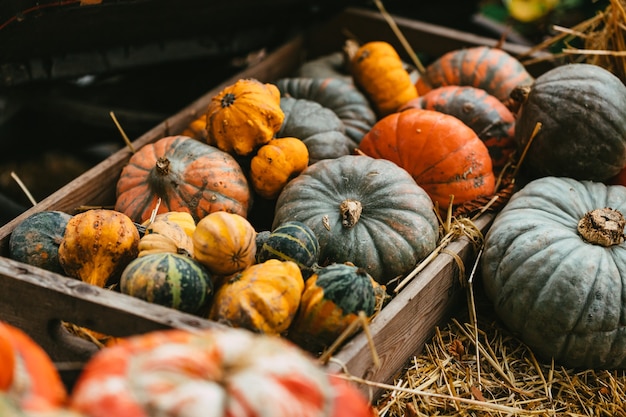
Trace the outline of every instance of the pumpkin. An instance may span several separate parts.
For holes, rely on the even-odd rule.
[[[122,272],[127,265],[138,256],[138,247],[140,239],[139,233],[135,225],[129,217],[122,213],[107,209],[92,209],[75,215],[69,220],[62,240],[58,250],[59,261],[64,271],[69,277],[76,278],[93,285],[103,287],[117,283]]]
[[[416,87],[402,60],[393,46],[385,41],[373,41],[364,44],[359,47],[351,58],[350,63],[350,70],[356,84],[367,96],[373,104],[379,117],[383,117],[396,111],[408,101],[418,96]]]
[[[332,264],[318,269],[306,282],[299,309],[288,334],[289,339],[310,352],[317,353],[329,346],[357,319],[360,312],[364,313],[366,317],[371,317],[375,311],[376,299],[372,278],[364,269],[349,264]]]
[[[208,268],[211,273],[218,275],[230,275],[241,271],[255,263],[256,249],[256,231],[247,219],[237,214],[219,211],[209,214],[198,222],[192,238],[194,249],[194,258]]]
[[[194,314],[201,312],[203,308],[207,306],[213,294],[213,284],[210,274],[201,264],[188,256],[166,252],[146,255],[130,262],[124,270],[120,279],[120,292],[156,304],[165,306],[189,313]]]
[[[314,101],[306,99],[299,99],[285,96],[281,98],[280,103],[285,115],[283,124],[275,136],[279,138],[288,137],[296,137],[303,141],[309,152],[309,165],[323,159],[331,159],[346,155],[352,154],[359,145],[347,135],[345,125],[339,117],[331,110]]]
[[[515,116],[504,104],[495,97],[489,94],[484,90],[470,86],[454,86],[450,85],[436,88],[415,99],[411,100],[399,109],[400,111],[412,108],[434,110],[454,116],[469,126],[486,145],[492,160],[492,164],[494,171],[498,172],[509,162],[516,148],[514,137],[515,129]]]
[[[250,203],[250,190],[247,179],[240,165],[231,155],[214,147],[185,136],[167,136],[143,147],[133,154],[128,163],[123,169],[117,184],[115,210],[122,212],[138,223],[146,222],[158,205],[158,213],[173,211],[189,212],[196,222],[213,211],[227,211],[246,216]]]
[[[335,78],[317,78],[296,77],[279,79],[276,83],[282,95],[300,99],[312,100],[333,111],[345,125],[345,134],[358,144],[361,140],[364,134],[368,132],[377,120],[376,114],[373,110],[366,96],[351,83]]]
[[[313,231],[304,223],[296,221],[288,221],[279,225],[272,231],[267,236],[257,248],[256,259],[257,263],[262,263],[270,259],[275,259],[295,262],[301,270],[305,279],[312,273],[312,268],[317,265],[320,249],[317,237]]]
[[[192,236],[195,229],[195,222],[189,213],[183,212],[179,214],[170,214],[175,212],[170,212],[157,215],[153,221],[149,221],[144,223],[145,230],[144,234],[140,239],[138,247],[139,251],[138,257],[142,257],[149,254],[166,252],[173,253],[184,254],[188,256],[193,256],[193,245]],[[175,222],[177,217],[181,218],[180,222]],[[181,219],[185,216],[185,220]]]
[[[365,269],[374,279],[383,284],[410,271],[435,248],[438,238],[439,230],[432,200],[407,172],[391,161],[373,158],[363,155],[348,155],[339,158],[320,161],[310,166],[285,186],[277,200],[272,230],[289,221],[298,221],[307,225],[317,237],[320,246],[319,265],[323,266],[333,263],[350,262]]]
[[[624,241],[624,214],[626,210],[626,188],[621,186],[608,186],[602,183],[563,177],[543,177],[530,182],[513,195],[496,217],[485,238],[482,260],[482,278],[485,291],[501,321],[545,362],[553,359],[561,366],[595,369],[602,368],[624,368],[626,364],[626,342],[623,289],[626,285],[626,245]]]
[[[372,129],[363,139],[359,148],[363,153],[372,157],[390,160],[408,171],[414,179],[442,209],[446,209],[450,203],[450,195],[454,196],[454,204],[461,204],[483,196],[491,196],[495,190],[495,179],[490,155],[486,146],[471,128],[455,117],[438,111],[413,108],[390,115],[378,121]]]
[[[580,63],[563,65],[550,70],[538,77],[530,88],[517,90],[522,103],[516,124],[515,139],[519,149],[525,149],[532,136],[532,141],[521,166],[523,174],[530,179],[546,176],[564,176],[582,180],[603,181],[618,174],[626,164],[626,88],[619,78],[600,66]],[[541,126],[537,134],[533,137],[533,132],[539,122]]]
[[[298,309],[304,287],[304,281],[298,265],[290,261],[281,261],[277,259],[270,259],[264,262],[252,265],[225,281],[216,292],[209,315],[210,319],[233,327],[242,328],[261,333],[278,335],[284,333],[289,327]]]
[[[352,76],[350,73],[346,55],[343,51],[338,51],[310,59],[301,64],[297,69],[295,73],[295,77],[312,78],[335,78],[349,83],[353,83]]]
[[[206,112],[206,126],[208,143],[230,154],[245,156],[251,154],[259,146],[269,142],[280,128],[284,118],[284,114],[280,106],[280,92],[274,84],[263,83],[255,79],[241,79],[226,87],[211,99]]]
[[[176,329],[156,331],[127,338],[120,343],[99,351],[89,360],[74,387],[70,401],[71,408],[90,417],[166,415],[171,417],[224,416],[244,415],[285,417],[290,416],[351,417],[371,417],[374,411],[362,394],[352,385],[323,369],[308,354],[282,338],[261,335],[240,329],[226,328],[213,328],[190,332]]]
[[[68,395],[60,376],[51,359],[43,349],[30,336],[20,329],[6,322],[0,321],[0,393],[4,393],[11,400],[23,411],[46,412],[59,408],[65,404]]]
[[[309,156],[307,147],[300,139],[291,137],[285,137],[283,138],[273,139],[259,149],[250,162],[250,173],[251,183],[255,192],[262,197],[268,199],[275,199],[287,182],[297,175],[308,166],[309,160]]]
[[[182,136],[187,136],[202,142],[208,142],[208,135],[206,127],[207,126],[206,115],[205,113],[200,116],[196,117],[192,120],[189,123],[183,130],[180,134]]]
[[[515,88],[521,85],[529,85],[533,82],[533,78],[519,60],[502,49],[486,46],[477,46],[452,50],[444,54],[427,66],[424,73],[417,80],[416,87],[420,96],[435,88],[448,85],[471,86],[482,89],[507,104],[511,93]]]
[[[64,272],[59,262],[58,255],[58,249],[64,234],[67,223],[72,216],[64,212],[51,210],[52,211],[44,211],[35,213],[29,216],[16,226],[9,238],[9,257],[20,262],[39,267],[53,272],[60,273]]]

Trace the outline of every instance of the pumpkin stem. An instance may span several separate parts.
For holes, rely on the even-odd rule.
[[[223,97],[220,104],[221,104],[221,107],[224,108],[231,106],[235,101],[235,95],[232,93],[226,93]]]
[[[163,157],[159,158],[156,163],[156,170],[159,175],[164,176],[169,174],[170,169],[170,162],[167,158]]]
[[[578,223],[577,229],[579,233],[587,242],[607,247],[620,244],[624,241],[624,228],[626,224],[626,220],[620,211],[609,208],[603,208],[601,209],[596,209],[586,213]]]
[[[354,200],[344,200],[340,205],[339,209],[340,209],[342,220],[342,226],[347,228],[351,228],[359,221],[362,210],[362,205],[360,201]]]

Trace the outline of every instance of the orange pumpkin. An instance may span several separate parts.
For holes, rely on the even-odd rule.
[[[369,97],[377,111],[378,115],[382,117],[394,112],[408,101],[417,97],[417,90],[399,55],[392,45],[383,41],[373,41],[360,46],[352,58],[350,66],[355,83]]]
[[[206,113],[206,130],[208,143],[226,152],[243,156],[251,154],[257,147],[269,142],[280,128],[284,119],[284,114],[280,106],[280,93],[276,84],[264,83],[254,79],[241,79],[233,84],[228,86],[212,98]]]
[[[214,147],[185,136],[169,136],[160,139],[154,143],[146,145],[135,153],[124,168],[117,183],[115,209],[127,215],[135,222],[142,223],[149,219],[154,209],[158,206],[158,214],[172,211],[189,212],[196,222],[213,211],[226,211],[246,216],[250,202],[250,188],[245,175],[239,163],[229,154]]]
[[[64,406],[67,400],[67,392],[59,374],[49,356],[33,339],[20,329],[5,322],[0,322],[0,392],[6,393],[23,411],[36,411],[40,412],[53,410]]]
[[[495,176],[493,172],[491,157],[486,146],[472,129],[455,117],[437,111],[413,108],[387,116],[376,123],[370,132],[365,135],[360,145],[360,149],[363,153],[372,157],[390,160],[409,172],[415,180],[442,209],[446,209],[450,202],[450,196],[454,195],[454,204],[460,204],[484,196],[492,195],[495,190]]]

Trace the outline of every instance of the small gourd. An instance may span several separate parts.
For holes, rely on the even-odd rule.
[[[360,312],[364,313],[366,317],[370,317],[374,314],[376,303],[376,296],[372,278],[364,269],[348,264],[332,264],[318,269],[306,282],[298,313],[289,330],[288,337],[301,347],[311,352],[317,353],[329,346],[357,319]]]
[[[166,252],[145,255],[130,262],[123,272],[120,279],[120,292],[150,302],[193,314],[198,314],[207,306],[213,294],[213,284],[212,279],[206,268],[189,256]]]
[[[250,163],[250,177],[253,188],[258,195],[267,199],[275,199],[287,182],[297,175],[308,166],[309,160],[309,156],[307,147],[300,139],[291,137],[284,137],[275,139],[260,147]]]
[[[255,263],[256,249],[256,231],[250,222],[245,218],[236,214],[220,211],[209,214],[198,222],[192,238],[194,249],[194,258],[208,268],[210,272],[216,275],[226,276],[234,274],[243,270]]]
[[[139,252],[138,257],[142,257],[149,254],[166,252],[173,253],[184,254],[188,256],[193,256],[193,245],[192,236],[195,229],[195,223],[190,214],[180,212],[186,216],[190,217],[182,224],[175,221],[176,216],[170,215],[166,213],[156,216],[152,222],[149,221],[145,223],[145,231],[139,242]],[[190,225],[193,224],[193,229]]]
[[[270,259],[265,262],[252,265],[229,279],[220,286],[215,295],[209,316],[210,319],[227,324],[233,327],[243,328],[260,333],[278,335],[284,333],[289,327],[298,309],[304,287],[304,280],[298,265],[293,262]]]
[[[274,84],[261,82],[255,79],[241,79],[226,87],[211,99],[206,112],[207,122],[206,126],[208,143],[230,154],[243,156],[250,155],[258,147],[270,141],[280,128],[284,118],[284,114],[280,106],[280,92]]]
[[[53,272],[60,273],[64,272],[59,262],[58,255],[58,249],[63,237],[68,221],[72,216],[64,212],[58,211],[42,211],[31,215],[15,227],[9,239],[9,257],[20,262],[39,267]]]
[[[75,215],[69,220],[58,251],[59,261],[65,273],[69,276],[100,287],[117,283],[122,272],[127,265],[138,256],[138,247],[140,239],[137,227],[129,217],[122,213],[107,209],[92,209]]]

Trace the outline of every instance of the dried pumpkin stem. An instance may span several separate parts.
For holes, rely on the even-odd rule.
[[[609,208],[596,209],[586,213],[579,221],[577,226],[577,230],[584,240],[590,243],[606,247],[621,244],[624,240],[624,228],[626,224],[626,220],[620,211]]]
[[[157,160],[156,165],[156,169],[157,173],[161,176],[165,176],[169,174],[170,170],[170,162],[167,158],[163,157]]]
[[[344,200],[340,205],[339,209],[341,214],[342,222],[342,226],[348,228],[352,228],[359,221],[362,210],[362,205],[360,201],[354,200]]]

